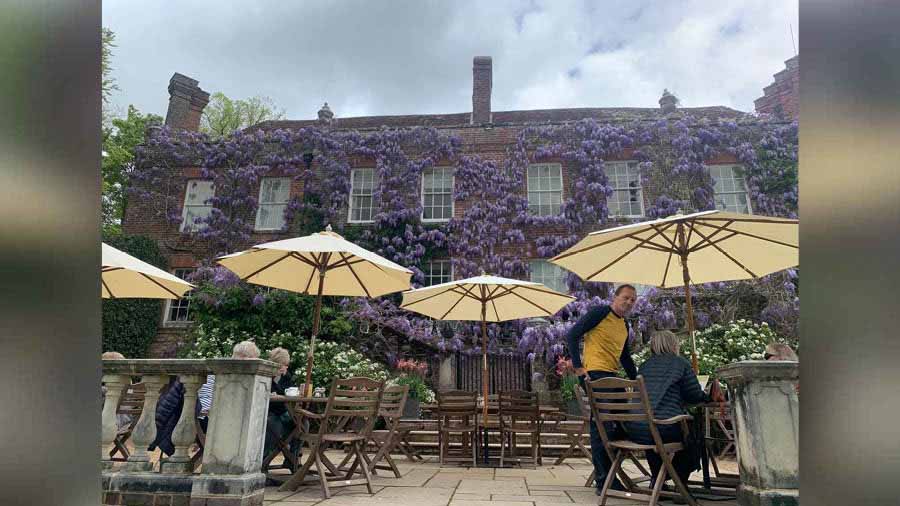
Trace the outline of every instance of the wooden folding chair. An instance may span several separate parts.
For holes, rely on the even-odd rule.
[[[438,407],[440,459],[441,467],[446,462],[471,462],[473,467],[477,467],[478,410],[476,393],[457,390],[441,392],[437,393]],[[450,440],[452,434],[459,434],[461,439],[461,452],[456,455],[449,454]]]
[[[369,440],[378,413],[384,382],[366,378],[353,378],[345,380],[335,379],[332,383],[331,391],[323,414],[313,413],[301,407],[296,410],[305,418],[313,419],[319,421],[319,430],[315,433],[303,433],[300,439],[309,445],[309,454],[305,463],[280,487],[278,491],[287,491],[296,490],[302,483],[314,463],[325,499],[331,498],[330,488],[365,484],[369,493],[374,493],[371,485],[370,462],[363,448]],[[348,445],[355,458],[346,473],[342,476],[336,466],[329,462],[324,452],[329,444]],[[354,479],[353,474],[362,474],[362,478]],[[348,423],[349,418],[360,423]]]
[[[516,458],[517,438],[518,434],[526,434],[530,436],[531,449],[530,464],[536,467],[538,463],[540,444],[540,436],[541,422],[539,408],[539,399],[537,393],[519,390],[500,391],[499,400],[499,428],[501,444],[500,466],[503,467],[506,460],[504,443],[508,443],[511,457],[520,463],[524,463],[522,458]]]
[[[658,425],[681,424],[682,433],[686,439],[690,433],[687,421],[693,419],[688,415],[680,415],[664,420],[655,420],[642,375],[635,380],[630,380],[613,377],[601,378],[589,382],[590,399],[595,423],[606,450],[612,461],[612,465],[601,490],[600,505],[604,506],[609,496],[635,500],[647,500],[650,506],[656,506],[660,496],[681,497],[692,506],[698,505],[679,477],[672,463],[673,453],[685,449],[685,442],[664,443],[658,431]],[[652,490],[640,489],[630,480],[623,480],[626,491],[611,490],[611,486],[614,478],[621,469],[621,464],[626,457],[635,452],[655,451],[661,458],[662,464]],[[654,444],[642,444],[627,440],[611,440],[603,422],[621,423],[632,422],[644,422],[648,424]],[[663,491],[663,485],[667,477],[673,480],[677,492]]]
[[[379,409],[379,415],[385,421],[386,429],[372,431],[372,440],[377,450],[371,462],[370,471],[374,474],[377,469],[391,470],[398,479],[402,476],[391,456],[391,452],[400,446],[403,436],[413,429],[402,426],[401,417],[408,398],[409,385],[397,385],[385,389]],[[382,459],[387,464],[378,465]]]
[[[110,460],[115,461],[127,461],[130,455],[126,445],[127,440],[129,439],[140,417],[143,407],[146,390],[144,383],[135,383],[125,388],[121,397],[117,410],[117,417],[120,415],[127,415],[131,417],[129,423],[123,426],[118,428],[112,447],[109,453]]]

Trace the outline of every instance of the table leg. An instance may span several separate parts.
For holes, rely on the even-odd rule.
[[[486,466],[489,464],[489,441],[488,430],[486,426],[483,430],[483,461]]]

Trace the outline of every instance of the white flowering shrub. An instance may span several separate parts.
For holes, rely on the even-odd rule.
[[[185,355],[190,358],[215,358],[230,357],[235,344],[244,340],[253,341],[261,351],[261,358],[265,358],[267,351],[277,347],[282,347],[289,351],[291,356],[291,369],[295,371],[296,384],[304,383],[305,378],[309,341],[286,332],[276,332],[266,336],[253,336],[246,332],[231,334],[217,328],[207,329],[199,324],[193,333],[193,340]],[[314,386],[328,388],[333,378],[344,379],[361,376],[381,380],[388,379],[388,372],[384,366],[367,358],[360,353],[340,343],[329,341],[317,341],[314,356],[314,364],[312,378]]]
[[[725,324],[714,324],[701,331],[696,332],[695,336],[699,369],[699,375],[706,375],[713,374],[717,368],[732,363],[745,360],[763,360],[766,346],[771,342],[785,342],[796,349],[796,343],[786,341],[778,336],[767,323],[758,324],[748,320],[741,319]],[[640,365],[650,356],[649,344],[633,357],[636,364]],[[680,351],[683,356],[689,360],[691,349],[689,337],[685,336],[681,341]]]

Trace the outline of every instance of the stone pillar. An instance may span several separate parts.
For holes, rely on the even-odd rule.
[[[196,439],[196,424],[195,417],[198,390],[205,381],[206,375],[185,374],[178,376],[185,389],[183,405],[180,418],[172,433],[172,441],[175,448],[173,455],[169,458],[164,460],[161,465],[161,472],[188,473],[192,471],[190,460],[189,449]]]
[[[455,353],[442,357],[439,367],[439,381],[438,390],[441,391],[456,390],[456,361]]]
[[[732,402],[734,413],[739,461],[740,483],[738,490],[738,503],[744,506],[775,506],[799,504],[799,404],[797,388],[799,380],[799,366],[797,362],[755,361],[744,361],[717,369],[717,376],[728,384],[733,394]]]
[[[547,371],[543,357],[538,357],[530,363],[530,370],[532,381],[532,391],[537,393],[540,402],[544,403],[548,402],[550,398],[549,393],[549,387],[546,378]]]
[[[141,415],[130,437],[134,445],[134,449],[126,464],[125,469],[130,472],[152,471],[152,467],[147,449],[150,444],[155,439],[156,433],[155,414],[161,388],[168,382],[168,376],[148,374],[142,377],[142,381],[146,388],[144,402]]]
[[[217,504],[262,505],[265,486],[265,476],[261,471],[261,465],[271,381],[277,372],[278,365],[268,361],[256,359],[218,359],[206,361],[216,378],[202,464],[202,474],[194,478],[191,494],[191,505],[206,505],[208,499],[215,499]]]
[[[130,379],[127,375],[111,374],[103,375],[102,381],[106,389],[102,414],[101,447],[101,460],[105,469],[112,468],[113,462],[108,456],[118,431],[117,414],[118,407],[123,391],[130,383]]]

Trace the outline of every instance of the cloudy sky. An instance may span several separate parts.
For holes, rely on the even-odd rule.
[[[797,3],[789,0],[669,1],[480,0],[410,1],[316,0],[235,2],[183,0],[176,2],[103,2],[103,25],[115,31],[117,44],[112,63],[120,90],[112,97],[113,107],[121,113],[131,103],[142,111],[165,115],[168,97],[166,87],[174,71],[196,78],[204,90],[239,98],[268,95],[292,119],[312,119],[324,100],[338,116],[469,112],[471,108],[472,58],[477,55],[493,56],[493,110],[569,107],[655,107],[664,87],[678,96],[683,106],[723,105],[752,112],[753,102],[793,53],[797,43]]]

